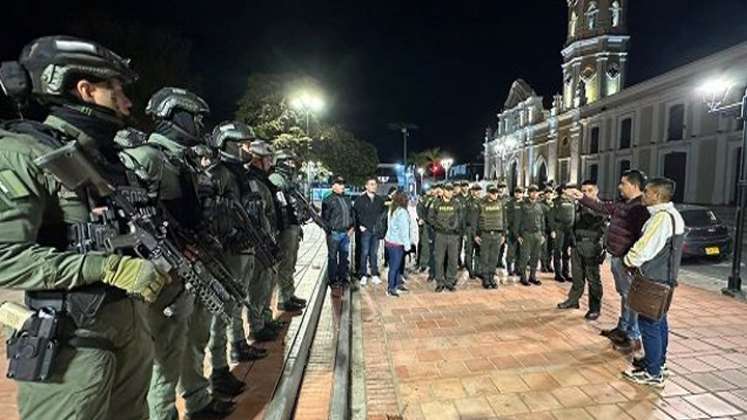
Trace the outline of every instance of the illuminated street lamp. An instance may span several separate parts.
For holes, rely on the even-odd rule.
[[[306,124],[306,134],[309,135],[309,127],[310,113],[318,114],[324,109],[325,103],[321,96],[305,91],[301,91],[294,96],[290,101],[290,105],[292,108],[305,114]]]
[[[448,180],[449,174],[449,169],[453,164],[454,162],[452,158],[441,159],[441,165],[444,167],[445,171],[445,180]]]
[[[742,245],[744,234],[744,220],[747,209],[747,164],[747,129],[743,128],[742,133],[741,168],[738,184],[738,204],[736,210],[736,227],[731,274],[726,288],[722,289],[723,294],[733,297],[746,298],[742,290],[740,277],[742,254]],[[745,121],[747,117],[747,90],[742,96],[741,101],[728,104],[723,104],[728,100],[729,94],[734,86],[733,82],[723,77],[706,82],[698,89],[711,113],[732,115]]]

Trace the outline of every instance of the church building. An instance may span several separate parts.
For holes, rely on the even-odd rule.
[[[630,168],[641,169],[650,176],[666,176],[678,182],[676,202],[723,205],[735,203],[740,166],[742,122],[733,116],[710,114],[704,100],[697,92],[698,87],[711,76],[726,77],[738,83],[733,92],[737,101],[747,85],[747,41],[633,86],[626,85],[627,62],[630,39],[627,29],[626,0],[566,0],[568,7],[568,34],[562,57],[563,86],[553,98],[550,109],[544,108],[544,98],[536,93],[527,81],[518,78],[512,85],[494,130],[487,130],[485,138],[485,178],[505,180],[510,187],[581,182],[585,179],[597,180],[603,197],[615,198],[620,175]]]

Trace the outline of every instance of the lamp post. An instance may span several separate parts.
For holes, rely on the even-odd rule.
[[[401,122],[396,123],[390,123],[386,126],[391,130],[399,131],[402,135],[403,139],[403,164],[405,168],[405,178],[407,178],[407,143],[411,131],[420,129],[417,125],[409,123]],[[405,179],[405,184],[407,184],[407,179]]]
[[[454,161],[450,158],[445,158],[447,159],[442,159],[441,164],[444,168],[445,170],[445,176],[444,180],[448,182],[449,174],[449,168],[453,165]]]
[[[736,211],[736,227],[731,274],[726,288],[722,289],[722,293],[728,296],[744,299],[745,295],[741,287],[741,276],[742,244],[744,236],[744,220],[747,209],[747,164],[747,127],[743,127],[742,134],[741,167],[738,183],[738,199]],[[743,95],[740,101],[725,105],[724,104],[733,85],[730,81],[723,79],[715,79],[706,83],[699,89],[710,112],[720,114],[735,115],[743,121],[747,120],[747,89]]]
[[[322,111],[325,105],[324,101],[320,95],[311,93],[306,91],[301,91],[294,96],[290,101],[291,107],[298,111],[300,111],[304,113],[306,125],[306,135],[310,137],[309,128],[310,130],[310,116],[312,113],[316,114]]]
[[[296,110],[304,113],[305,119],[305,133],[308,138],[311,139],[310,126],[310,116],[312,113],[317,114],[321,112],[325,106],[324,101],[320,95],[308,92],[309,91],[302,91],[295,94],[290,100],[290,106]],[[314,163],[310,161],[311,157],[311,141],[309,141],[307,149],[307,193],[310,200],[312,199],[311,194],[311,170],[314,165]]]

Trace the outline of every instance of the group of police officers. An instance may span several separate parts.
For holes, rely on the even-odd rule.
[[[293,196],[297,178],[295,157],[286,151],[274,151],[244,123],[229,120],[207,131],[202,120],[210,114],[207,102],[189,90],[167,87],[153,94],[145,109],[155,128],[149,135],[127,127],[132,104],[122,88],[138,79],[128,60],[92,41],[66,36],[39,37],[24,48],[18,60],[0,66],[0,85],[4,94],[18,101],[36,100],[49,112],[43,123],[24,119],[3,122],[0,126],[0,288],[25,291],[24,305],[2,304],[2,321],[13,328],[8,341],[9,376],[18,382],[18,409],[23,419],[177,419],[176,392],[185,399],[188,418],[217,418],[233,411],[235,398],[247,387],[229,371],[229,361],[238,363],[265,357],[268,351],[252,343],[275,340],[283,327],[270,306],[273,293],[278,288],[278,310],[299,314],[307,302],[295,296],[293,276],[301,234],[302,212]],[[237,284],[233,306],[223,290],[231,284],[188,282],[189,275],[219,279],[222,266]],[[268,246],[255,238],[269,238],[279,249],[275,259],[259,258],[259,246]],[[178,276],[186,267],[163,268],[164,257],[173,264],[175,252],[190,262],[188,276]],[[262,236],[245,236],[246,220],[255,221]],[[210,348],[212,375],[204,377],[204,357]],[[241,307],[246,307],[251,333],[245,332]],[[130,239],[131,250],[114,244],[122,237]],[[67,160],[76,151],[84,157],[82,161]],[[158,245],[148,242],[154,232],[160,235]],[[213,255],[218,261],[211,265],[203,254]],[[141,232],[137,227],[150,226],[156,230]]]
[[[417,265],[420,272],[428,272],[428,281],[436,281],[435,292],[455,291],[460,267],[465,269],[470,280],[479,278],[485,289],[497,289],[496,273],[503,268],[508,276],[516,276],[523,286],[540,285],[537,270],[553,274],[557,282],[573,282],[567,300],[557,305],[561,309],[578,308],[585,284],[589,283],[589,310],[585,318],[593,320],[600,316],[602,289],[599,269],[605,257],[604,242],[607,218],[575,202],[568,193],[577,187],[573,185],[549,186],[542,191],[535,185],[531,185],[525,190],[520,187],[514,188],[513,197],[508,197],[506,184],[488,184],[484,196],[481,184],[459,181],[432,185],[418,200],[417,209],[420,226],[420,248]],[[579,189],[585,196],[598,200],[598,189],[594,181],[584,181]]]

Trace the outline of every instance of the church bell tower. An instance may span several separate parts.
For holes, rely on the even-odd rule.
[[[563,105],[565,109],[579,107],[617,93],[625,86],[627,55],[630,37],[627,32],[626,9],[628,0],[566,0],[568,7],[568,34],[565,47],[562,51],[563,61]]]

